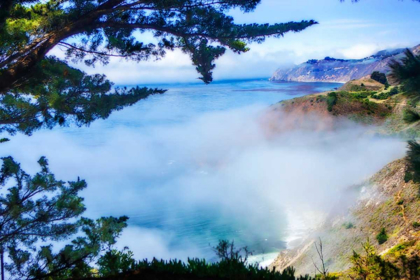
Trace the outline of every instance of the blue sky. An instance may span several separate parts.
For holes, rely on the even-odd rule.
[[[420,3],[407,0],[362,0],[356,4],[348,0],[343,3],[337,0],[262,0],[260,6],[252,13],[244,14],[238,10],[229,12],[238,23],[273,23],[313,19],[321,23],[298,33],[288,33],[284,38],[276,39],[269,39],[261,45],[255,44],[250,45],[251,51],[245,54],[239,55],[228,52],[225,56],[218,60],[214,74],[215,80],[269,77],[278,68],[301,63],[309,59],[318,59],[328,56],[340,58],[360,58],[368,56],[382,49],[413,46],[420,43]],[[137,63],[113,59],[108,66],[92,68],[82,67],[87,73],[105,73],[112,80],[120,85],[128,85],[150,83],[196,82],[198,75],[187,56],[176,50],[174,53],[168,53],[166,57],[158,62],[152,61]],[[145,41],[153,40],[150,35],[145,34]],[[59,49],[52,52],[57,53]]]

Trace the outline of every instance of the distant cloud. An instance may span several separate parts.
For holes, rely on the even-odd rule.
[[[373,54],[378,51],[382,50],[383,48],[378,45],[374,44],[358,44],[348,48],[340,50],[338,50],[338,53],[343,54],[341,55],[345,58],[352,59],[358,59],[367,57]]]

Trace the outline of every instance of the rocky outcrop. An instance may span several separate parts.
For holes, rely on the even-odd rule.
[[[291,68],[277,70],[273,75],[270,80],[275,81],[286,81],[309,82],[347,82],[354,79],[359,79],[365,76],[370,75],[373,71],[377,71],[385,73],[389,71],[388,64],[391,59],[398,59],[402,57],[404,49],[397,49],[393,50],[384,50],[364,59],[353,59],[349,60],[341,59],[337,59],[329,57],[319,60],[310,60],[304,63]],[[419,45],[411,49],[416,53],[420,53],[420,45]]]

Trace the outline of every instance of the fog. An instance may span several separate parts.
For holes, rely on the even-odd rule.
[[[312,129],[314,123],[324,122],[320,117],[314,115],[300,120],[293,129],[287,128],[275,133],[269,129],[275,121],[280,127],[286,116],[277,112],[274,116],[267,106],[248,106],[240,108],[202,113],[185,121],[144,127],[126,125],[114,120],[115,125],[109,129],[106,121],[97,123],[92,129],[60,129],[52,131],[41,131],[30,137],[17,135],[9,142],[2,145],[1,156],[13,155],[29,173],[38,171],[36,160],[43,155],[49,159],[51,169],[59,179],[74,180],[79,176],[88,181],[88,187],[83,193],[87,207],[86,216],[94,218],[104,215],[129,215],[130,225],[119,241],[118,247],[129,246],[137,258],[164,258],[211,257],[211,246],[215,246],[219,238],[233,239],[241,245],[248,245],[258,253],[278,251],[286,246],[288,241],[303,235],[311,228],[316,227],[338,200],[342,190],[367,178],[391,161],[404,155],[405,144],[397,139],[379,137],[372,133],[372,127],[363,127],[342,119],[335,130]],[[159,115],[161,107],[149,113]]]

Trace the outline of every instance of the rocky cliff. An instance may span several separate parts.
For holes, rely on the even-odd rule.
[[[397,59],[401,57],[404,49],[397,49],[393,50],[384,50],[363,59],[353,59],[349,60],[341,59],[337,59],[329,57],[319,60],[310,60],[304,63],[288,69],[280,69],[275,72],[271,78],[272,81],[286,81],[309,82],[346,82],[355,79],[359,79],[367,75],[369,75],[374,71],[379,71],[384,73],[388,72],[388,64],[391,59]],[[416,53],[420,53],[420,45],[419,45],[411,49]]]

